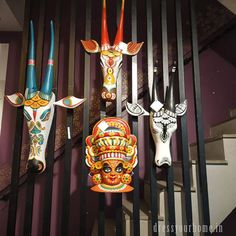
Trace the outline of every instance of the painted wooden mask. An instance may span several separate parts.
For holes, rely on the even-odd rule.
[[[6,96],[7,100],[15,107],[24,106],[24,115],[27,122],[30,140],[30,151],[28,160],[27,164],[27,168],[36,173],[39,173],[44,171],[46,167],[45,156],[45,152],[52,122],[54,114],[54,105],[58,105],[62,107],[70,108],[74,108],[78,106],[83,103],[85,99],[81,99],[71,96],[69,96],[59,101],[55,102],[55,95],[52,91],[53,83],[53,68],[54,46],[54,30],[53,21],[50,22],[51,40],[48,61],[47,68],[43,84],[40,91],[38,91],[36,81],[35,57],[34,38],[34,33],[33,24],[31,20],[30,25],[30,43],[28,53],[27,78],[25,96],[20,93],[16,93],[12,95]]]
[[[100,52],[100,62],[102,70],[103,76],[103,88],[101,94],[102,98],[108,101],[114,101],[116,98],[116,83],[120,69],[122,65],[122,55],[124,54],[133,56],[137,54],[141,48],[143,43],[130,42],[127,44],[123,42],[123,35],[124,13],[124,9],[125,1],[123,0],[122,1],[120,20],[115,40],[113,45],[110,44],[107,26],[106,13],[106,0],[103,0],[102,22],[101,33],[101,49],[98,44],[95,40],[81,40],[83,46],[88,53],[96,53]]]
[[[165,100],[164,104],[160,103],[157,97],[157,91],[154,92],[154,101],[151,105],[151,109],[150,114],[146,111],[145,111],[143,107],[138,104],[134,104],[126,103],[126,109],[128,113],[134,116],[138,116],[149,115],[150,117],[150,128],[155,145],[156,149],[155,158],[155,163],[158,167],[165,165],[170,166],[172,162],[171,158],[170,147],[170,141],[173,134],[177,128],[177,116],[181,116],[184,115],[187,109],[187,100],[179,104],[175,104],[173,93],[173,83],[174,81],[172,77],[175,73],[175,66],[172,70],[172,74],[169,87],[167,87]]]
[[[86,163],[90,170],[90,175],[92,176],[92,180],[95,185],[90,189],[96,192],[129,192],[133,190],[133,187],[129,186],[132,180],[132,176],[131,178],[133,168],[137,165],[137,154],[136,137],[130,133],[130,128],[127,122],[120,118],[111,117],[109,118],[105,118],[96,123],[93,129],[92,134],[86,138]]]

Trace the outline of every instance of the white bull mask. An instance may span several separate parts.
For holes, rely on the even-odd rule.
[[[26,84],[25,97],[21,93],[17,93],[7,96],[6,97],[10,104],[16,107],[24,106],[24,115],[26,119],[29,133],[30,141],[30,151],[28,160],[27,164],[27,168],[36,173],[39,173],[44,171],[46,167],[45,154],[48,138],[50,131],[54,114],[54,105],[58,105],[62,107],[69,108],[74,108],[82,104],[86,99],[80,99],[73,96],[69,96],[60,100],[57,102],[55,102],[55,95],[52,91],[53,83],[53,69],[54,47],[54,30],[53,21],[50,22],[51,38],[47,69],[43,84],[40,91],[38,91],[36,81],[35,57],[34,38],[34,30],[32,21],[30,21],[30,42],[28,54],[27,75],[27,80]]]
[[[150,105],[151,109],[150,114],[139,104],[131,104],[127,102],[126,107],[127,112],[131,115],[136,116],[141,116],[150,115],[150,128],[155,145],[156,150],[155,155],[155,164],[159,167],[164,165],[171,166],[172,160],[170,150],[170,141],[173,134],[177,128],[177,116],[181,116],[184,115],[187,109],[187,100],[179,104],[174,104],[173,88],[173,84],[174,80],[171,77],[170,82],[170,86],[166,90],[166,95],[164,104],[159,102],[157,96],[156,87],[153,88],[155,89],[154,96],[154,102]],[[175,72],[175,66],[172,70],[172,77]],[[155,83],[152,85],[155,86]]]

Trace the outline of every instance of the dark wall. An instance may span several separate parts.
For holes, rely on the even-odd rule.
[[[229,119],[229,113],[230,109],[236,108],[236,95],[235,91],[236,87],[236,68],[231,64],[214,51],[212,49],[208,49],[200,54],[200,66],[201,86],[202,102],[204,123],[205,137],[209,137],[210,127],[226,120]],[[187,109],[188,127],[189,143],[193,143],[196,141],[195,126],[194,118],[195,114],[194,108],[192,76],[191,63],[185,67],[186,92],[186,96],[188,100],[188,111]]]

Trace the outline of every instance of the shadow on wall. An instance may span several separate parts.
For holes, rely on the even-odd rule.
[[[201,88],[202,102],[205,136],[205,137],[209,137],[210,127],[223,121],[229,119],[229,110],[236,108],[236,92],[235,94],[236,86],[236,68],[231,64],[214,51],[212,49],[208,49],[201,53],[199,58],[200,64]],[[185,68],[186,97],[188,101],[187,119],[188,125],[188,135],[190,144],[196,142],[195,123],[195,116],[193,95],[192,72],[192,65],[190,62]]]
[[[215,232],[212,233],[212,236],[232,236],[233,233],[231,232],[236,232],[236,223],[235,225],[236,219],[236,207],[227,217],[222,223],[222,227],[220,228],[218,227]],[[222,229],[222,233],[221,231]]]

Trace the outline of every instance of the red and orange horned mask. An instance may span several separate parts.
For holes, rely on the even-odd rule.
[[[90,189],[96,192],[129,192],[134,189],[129,185],[132,180],[132,176],[131,178],[133,168],[137,165],[137,154],[136,137],[131,134],[129,125],[126,121],[120,118],[110,117],[112,118],[105,118],[96,123],[93,129],[92,135],[88,136],[86,139],[86,163],[90,168],[90,174],[92,177],[93,182],[95,185]]]
[[[81,40],[83,46],[88,53],[96,53],[100,52],[100,62],[102,69],[103,77],[103,81],[102,98],[108,101],[114,101],[116,98],[116,83],[120,69],[122,65],[122,55],[124,54],[133,56],[137,54],[141,48],[143,43],[130,42],[127,44],[123,42],[123,34],[124,12],[124,8],[125,0],[122,0],[122,4],[121,11],[120,20],[115,40],[113,45],[110,44],[107,26],[106,13],[106,0],[103,0],[102,22],[101,27],[101,48],[95,40]]]

